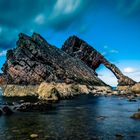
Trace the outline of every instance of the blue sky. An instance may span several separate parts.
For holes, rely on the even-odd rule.
[[[3,0],[0,0],[0,68],[4,64],[5,58],[6,50],[10,48],[14,48],[16,41],[18,38],[18,33],[22,32],[26,33],[30,35],[34,32],[38,32],[50,43],[58,47],[61,47],[64,41],[70,36],[74,34],[86,41],[95,48],[103,54],[113,63],[114,63],[121,69],[124,74],[129,76],[137,81],[140,81],[140,54],[139,56],[140,48],[140,0],[75,0],[35,0],[11,0],[7,1]],[[105,67],[101,66],[97,71],[100,78],[110,85],[116,85],[117,81],[113,74],[106,69]]]

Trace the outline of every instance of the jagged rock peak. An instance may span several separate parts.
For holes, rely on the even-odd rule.
[[[34,32],[31,37],[23,33],[19,33],[19,40],[22,39],[26,40],[30,40],[34,41],[39,44],[39,43],[43,42],[47,43],[47,41],[39,34],[35,32]]]

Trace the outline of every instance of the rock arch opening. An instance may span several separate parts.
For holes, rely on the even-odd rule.
[[[98,75],[98,77],[108,85],[113,86],[111,87],[116,87],[118,83],[118,81],[114,74],[102,64],[100,65],[99,66],[96,70],[96,72]]]

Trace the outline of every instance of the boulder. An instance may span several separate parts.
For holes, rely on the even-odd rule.
[[[4,114],[5,115],[9,115],[13,114],[13,112],[8,106],[4,106],[2,109],[2,110]]]
[[[0,117],[3,113],[1,109],[0,108]]]
[[[120,91],[130,91],[130,86],[117,86],[117,90]]]
[[[131,91],[136,94],[139,94],[140,96],[140,83],[139,83],[135,84],[135,85],[131,87]]]
[[[28,102],[26,102],[21,104],[15,108],[17,111],[24,112],[35,112],[33,111],[43,112],[54,109],[53,105],[46,102],[40,101],[34,103]]]
[[[138,112],[134,113],[131,117],[131,118],[136,119],[140,119],[140,112]]]
[[[30,137],[33,138],[37,138],[38,136],[38,134],[31,134]]]
[[[65,98],[80,94],[84,93],[88,94],[90,91],[87,87],[86,85],[77,84],[73,84],[59,83],[53,83],[55,82],[49,83],[44,82],[42,83],[41,84],[38,89],[38,93],[39,99],[52,100],[59,100],[61,98]]]
[[[5,84],[6,84],[6,77],[2,74],[0,74],[0,84],[1,86]]]

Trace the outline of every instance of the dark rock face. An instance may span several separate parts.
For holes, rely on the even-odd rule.
[[[7,51],[7,59],[2,69],[3,70],[3,74],[6,78],[8,84],[16,84],[20,85],[33,84],[39,84],[44,81],[49,82],[57,82],[74,83],[78,83],[96,85],[105,85],[96,75],[94,71],[77,58],[72,57],[68,54],[61,50],[51,45],[46,41],[38,34],[34,33],[31,38],[23,33],[19,34],[19,39],[17,42],[17,46],[15,49]]]
[[[14,112],[7,106],[4,106],[2,109],[2,110],[4,113],[4,115],[10,115]]]
[[[112,71],[118,80],[118,85],[124,86],[127,85],[134,85],[136,82],[130,78],[122,74],[122,73],[115,65],[110,63],[107,59],[92,47],[84,41],[75,36],[72,36],[68,38],[68,41],[67,39],[62,47],[62,50],[71,55],[72,56],[78,57],[79,58],[84,62],[91,68],[95,71],[100,65],[100,64],[104,64],[108,69]]]
[[[2,74],[0,74],[0,85],[4,85],[6,82],[6,77]]]
[[[23,112],[32,112],[36,111],[43,112],[54,109],[56,108],[51,104],[44,102],[40,102],[42,101],[34,103],[27,102],[23,103],[16,108],[14,108],[18,111]]]

